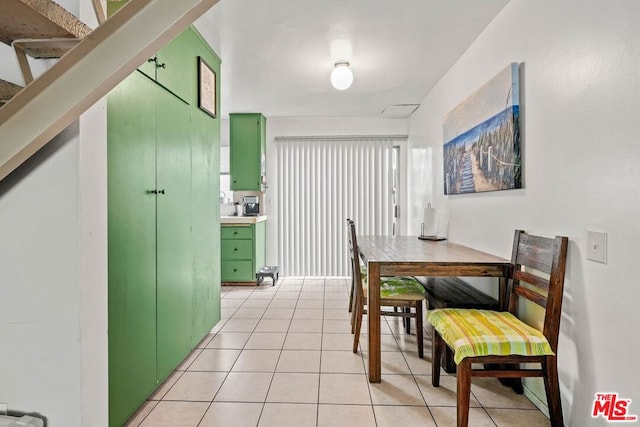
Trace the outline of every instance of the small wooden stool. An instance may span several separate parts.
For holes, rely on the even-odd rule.
[[[279,266],[263,266],[256,274],[256,286],[260,285],[263,281],[265,277],[271,277],[273,282],[271,286],[275,286],[279,276]]]

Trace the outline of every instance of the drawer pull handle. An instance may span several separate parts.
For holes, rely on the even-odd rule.
[[[237,272],[237,268],[233,268],[235,269],[232,271]]]
[[[236,231],[234,231],[234,235],[237,235],[239,233]]]
[[[234,248],[234,251],[238,251],[238,248]]]

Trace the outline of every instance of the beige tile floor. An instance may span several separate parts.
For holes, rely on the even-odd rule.
[[[415,337],[405,335],[397,318],[384,318],[382,330],[382,383],[370,384],[367,380],[366,335],[362,336],[360,350],[356,355],[351,350],[353,337],[350,332],[347,279],[284,278],[276,286],[244,287],[222,287],[222,318],[212,331],[159,388],[129,421],[126,425],[147,427],[176,426],[290,427],[455,426],[455,377],[443,373],[439,389],[431,386],[430,339],[425,340],[425,359],[418,359]],[[516,394],[493,379],[473,379],[470,418],[470,426],[547,426],[549,420],[524,396]]]

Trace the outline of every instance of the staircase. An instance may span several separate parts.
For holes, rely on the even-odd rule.
[[[17,85],[7,81],[0,79],[0,107],[6,103],[22,89],[22,86]]]
[[[4,0],[3,12],[0,16],[0,41],[14,48],[26,84],[30,83],[33,78],[26,55],[40,59],[59,58],[91,32],[90,28],[56,3],[50,0]]]
[[[2,0],[0,19],[0,41],[14,47],[26,84],[24,88],[0,79],[0,176],[0,181],[47,143],[157,51],[181,32],[219,0],[131,0],[109,19],[93,30],[51,0]],[[29,67],[27,56],[35,58],[60,58],[51,68],[34,80]]]

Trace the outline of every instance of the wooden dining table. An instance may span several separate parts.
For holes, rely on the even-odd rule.
[[[450,276],[495,277],[499,279],[499,306],[505,308],[507,280],[509,260],[446,240],[442,241],[419,240],[417,236],[358,236],[358,246],[361,258],[368,266],[368,309],[369,381],[373,383],[381,383],[381,332],[380,309],[380,277],[395,276]]]

